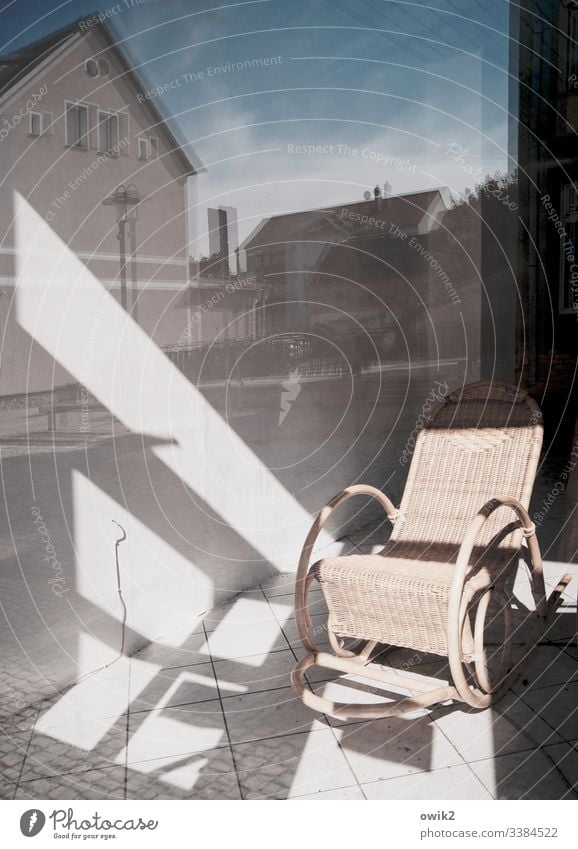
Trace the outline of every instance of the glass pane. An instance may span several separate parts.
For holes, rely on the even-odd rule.
[[[532,503],[516,477],[510,495],[524,499],[539,533],[551,588],[564,571],[576,575],[575,501],[578,214],[576,3],[556,0],[427,0],[302,0],[217,4],[128,2],[77,22],[78,3],[8,3],[2,14],[6,46],[0,59],[1,140],[0,250],[0,454],[3,488],[0,534],[5,542],[0,642],[11,688],[9,714],[78,683],[102,668],[118,668],[151,641],[158,644],[131,665],[151,681],[158,722],[172,733],[183,729],[159,714],[170,704],[220,703],[246,696],[243,667],[281,668],[279,688],[290,687],[287,665],[297,642],[292,596],[300,550],[314,518],[335,494],[357,483],[375,487],[400,506],[420,441],[425,480],[414,515],[423,525],[410,540],[434,577],[438,562],[423,559],[433,548],[447,577],[456,558],[456,533],[496,492],[505,475],[533,474],[536,457],[524,448],[503,458],[521,429],[489,422],[484,408],[451,435],[451,450],[431,452],[434,410],[472,383],[507,384],[503,398],[530,396],[544,413],[544,444]],[[359,495],[332,514],[311,557],[381,551],[392,531],[380,505]],[[103,741],[96,726],[77,745],[68,740],[61,759],[75,775],[80,751],[125,764],[127,704]],[[576,584],[566,590],[549,650],[574,639]],[[153,795],[192,781],[188,761],[171,772],[164,761],[147,774]],[[513,623],[522,630],[533,598],[516,584],[507,589]],[[228,743],[224,726],[202,711],[200,738],[218,752]],[[202,669],[182,685],[156,673],[188,665],[190,654]],[[281,768],[270,795],[292,794],[298,770]],[[52,134],[36,144],[29,136],[43,129],[32,111],[54,116]],[[229,689],[214,693],[213,664],[228,663]],[[429,744],[411,767],[436,774]],[[143,763],[170,756],[144,744]],[[77,728],[59,714],[42,728]],[[556,712],[543,718],[548,729],[560,725]],[[313,622],[325,644],[327,619]],[[223,629],[200,622],[209,610]],[[264,595],[264,581],[288,574]],[[431,742],[431,721],[415,738]],[[500,621],[495,645],[507,634],[507,620]],[[489,651],[492,672],[503,652]],[[195,737],[186,737],[185,753],[195,751]],[[238,609],[234,595],[249,591]]]
[[[34,135],[40,135],[41,131],[41,118],[40,114],[36,113],[31,113],[30,118],[30,133]]]
[[[75,108],[76,110],[77,131],[76,140],[77,138],[76,144],[83,146],[88,144],[88,108],[83,106],[79,106]]]
[[[108,135],[109,139],[108,143],[109,145],[108,149],[114,152],[118,152],[119,132],[119,123],[117,115],[111,115],[108,119]]]

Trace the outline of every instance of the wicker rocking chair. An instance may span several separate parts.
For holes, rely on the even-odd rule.
[[[299,562],[295,593],[297,626],[307,653],[292,673],[293,689],[310,708],[339,717],[374,718],[398,715],[450,700],[462,701],[476,708],[485,708],[510,687],[522,669],[523,663],[546,629],[571,576],[565,575],[547,600],[536,530],[527,513],[542,443],[541,412],[525,392],[504,384],[479,382],[448,395],[419,433],[399,511],[381,491],[366,485],[351,486],[334,497],[319,514],[308,535]],[[357,494],[375,497],[394,526],[390,539],[378,554],[325,558],[308,568],[317,535],[335,508]],[[393,686],[393,694],[401,687],[411,694],[387,703],[339,704],[314,694],[305,684],[304,673],[315,665]],[[387,646],[397,646],[448,658],[451,681],[434,684],[415,675],[405,676],[397,670],[367,664]],[[319,581],[328,606],[328,635],[334,654],[318,650],[312,636],[306,596],[313,580]],[[521,555],[527,567],[535,608],[527,612],[521,625],[513,625],[512,590]],[[484,636],[498,621],[502,634],[490,652]],[[523,627],[523,647],[517,646],[519,657],[513,659],[514,635]],[[490,669],[489,655],[498,667]],[[345,640],[355,641],[348,649]]]

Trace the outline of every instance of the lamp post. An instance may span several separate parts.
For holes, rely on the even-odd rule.
[[[117,215],[119,250],[121,298],[122,309],[127,310],[126,261],[126,225],[131,221],[132,265],[133,286],[136,286],[135,253],[135,232],[136,210],[141,198],[133,183],[128,186],[121,185],[108,197],[102,202],[103,206],[116,206]],[[133,300],[135,296],[133,292]]]
[[[138,219],[138,215],[139,203],[137,202],[128,209],[126,216],[130,223],[130,253],[131,275],[132,302],[130,312],[134,320],[138,322],[138,287],[137,274],[136,251],[136,223]],[[128,185],[127,190],[130,197],[139,197],[139,194],[134,183]]]

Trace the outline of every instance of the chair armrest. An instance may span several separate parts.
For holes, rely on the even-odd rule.
[[[460,547],[456,563],[453,582],[453,588],[463,585],[473,549],[479,533],[485,523],[494,511],[503,506],[510,507],[518,517],[518,521],[512,524],[512,530],[520,526],[526,540],[531,558],[534,579],[543,584],[541,555],[536,535],[536,527],[531,520],[527,510],[519,500],[511,496],[498,496],[485,503],[469,524]],[[538,613],[544,614],[545,610]]]
[[[307,593],[310,583],[307,579],[311,554],[316,540],[319,534],[332,512],[345,501],[355,495],[368,495],[376,499],[382,506],[388,518],[393,524],[398,516],[398,512],[389,498],[376,488],[368,485],[354,485],[345,489],[336,495],[325,505],[316,518],[307,536],[300,556],[296,579],[295,598],[295,614],[298,630],[303,643],[309,651],[316,652],[317,648],[309,636],[309,631],[311,624],[307,606]]]
[[[528,549],[529,561],[525,557],[530,573],[531,585],[536,607],[536,618],[533,630],[524,649],[523,655],[524,659],[539,638],[540,629],[544,629],[559,601],[560,596],[570,579],[570,575],[564,575],[551,595],[547,599],[545,588],[541,555],[536,535],[536,528],[526,509],[517,498],[509,496],[499,496],[487,502],[471,521],[467,529],[457,557],[450,595],[448,611],[448,659],[452,677],[455,686],[463,700],[477,707],[488,706],[485,702],[490,696],[472,692],[463,672],[461,652],[462,628],[464,618],[465,606],[471,599],[468,594],[463,594],[470,558],[479,532],[491,514],[501,506],[511,507],[519,520],[511,524],[513,529],[521,526]],[[507,687],[514,680],[521,662],[519,660],[510,671],[500,686]]]

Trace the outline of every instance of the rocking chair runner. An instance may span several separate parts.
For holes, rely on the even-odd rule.
[[[484,709],[514,683],[527,656],[545,631],[571,576],[565,574],[547,600],[535,527],[527,513],[542,443],[542,420],[538,406],[525,392],[504,384],[479,382],[448,395],[419,434],[399,511],[381,491],[366,485],[351,486],[334,497],[319,514],[307,536],[298,567],[295,596],[296,616],[300,637],[308,652],[291,674],[294,690],[310,708],[339,717],[376,718],[397,715],[454,699]],[[389,541],[377,555],[355,555],[323,559],[309,568],[310,557],[319,532],[334,509],[354,495],[370,495],[379,501],[394,527]],[[303,676],[313,664],[407,689],[412,694],[388,704],[339,704],[320,697],[306,687]],[[448,657],[452,683],[433,686],[413,675],[405,681],[398,671],[367,665],[384,644]],[[527,566],[535,608],[526,618],[528,637],[519,659],[513,662],[511,593],[521,554]],[[306,596],[313,580],[320,582],[328,607],[328,635],[334,654],[318,650],[312,637]],[[484,639],[487,620],[503,617],[503,640],[499,646],[498,669],[491,676]],[[358,643],[346,649],[343,642],[350,637]]]

